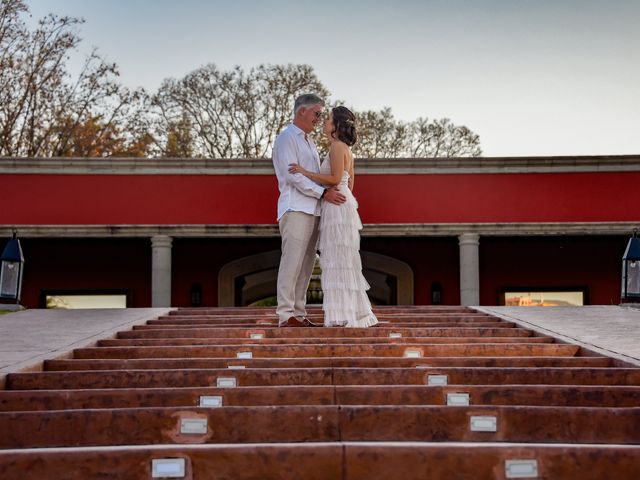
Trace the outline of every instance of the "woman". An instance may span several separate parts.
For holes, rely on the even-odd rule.
[[[320,264],[322,271],[322,278],[324,321],[324,326],[343,326],[355,328],[371,327],[379,322],[373,313],[366,292],[370,287],[362,274],[361,258],[359,253],[361,222],[357,211],[358,205],[352,193],[354,182],[353,156],[350,149],[357,141],[357,135],[354,115],[347,107],[339,106],[332,109],[325,122],[323,131],[331,143],[329,153],[322,162],[319,175],[308,171],[296,164],[290,165],[289,172],[301,174],[320,184],[330,187],[337,186],[348,199],[345,203],[338,205],[323,201],[322,206],[319,231]]]

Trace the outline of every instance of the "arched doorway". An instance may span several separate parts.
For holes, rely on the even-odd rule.
[[[221,268],[218,275],[218,305],[222,307],[233,306],[245,306],[276,294],[277,274],[281,254],[281,250],[274,250],[237,259],[228,263]],[[414,301],[413,271],[410,266],[406,263],[391,257],[371,252],[362,251],[363,274],[371,286],[369,293],[372,303],[382,305],[413,305]]]

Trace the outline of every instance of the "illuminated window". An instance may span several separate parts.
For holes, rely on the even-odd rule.
[[[93,293],[58,292],[48,292],[43,295],[44,299],[44,307],[54,309],[85,309],[116,308],[127,308],[127,294],[91,292]]]
[[[545,291],[539,290],[535,291],[513,290],[504,291],[503,302],[504,306],[580,306],[584,305],[585,299],[585,291],[555,291],[551,290]]]

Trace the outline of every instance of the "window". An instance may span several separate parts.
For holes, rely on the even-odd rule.
[[[89,290],[57,291],[52,290],[41,292],[40,301],[41,308],[70,309],[89,309],[112,308],[126,308],[130,304],[128,292],[121,290]]]
[[[502,305],[509,306],[581,306],[586,304],[586,289],[570,289],[566,290],[560,289],[543,289],[539,288],[525,289],[520,288],[518,289],[504,289],[500,299]]]

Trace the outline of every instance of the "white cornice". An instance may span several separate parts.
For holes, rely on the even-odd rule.
[[[625,155],[621,156],[573,156],[551,157],[486,157],[464,158],[434,158],[356,159],[357,172],[361,174],[458,174],[590,172],[640,171],[640,155]],[[52,174],[115,175],[274,175],[271,159],[210,159],[188,158],[181,159],[165,158],[22,158],[0,157],[0,174]]]
[[[569,223],[462,223],[440,224],[365,224],[362,233],[363,237],[437,237],[456,236],[466,233],[474,233],[483,236],[560,236],[583,235],[628,235],[640,226],[640,222],[573,222]],[[0,237],[10,237],[13,229],[17,229],[19,237],[26,238],[140,238],[164,235],[176,238],[230,238],[279,237],[278,225],[260,225],[14,225],[0,225]]]

